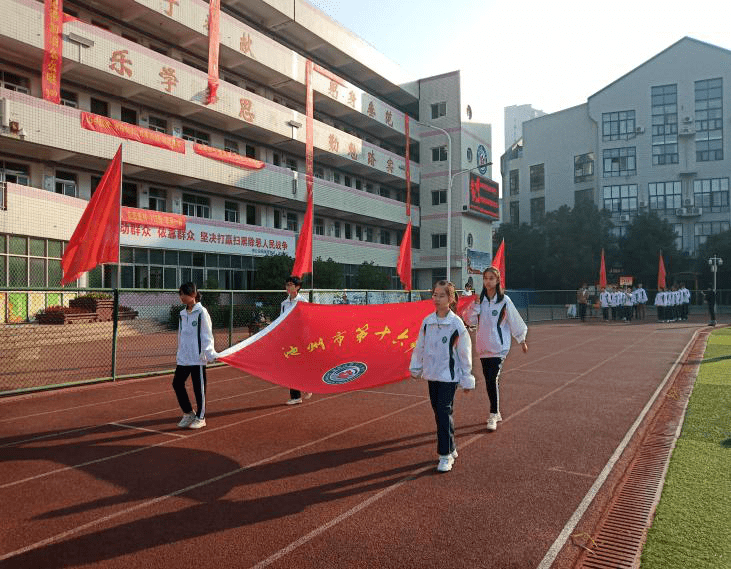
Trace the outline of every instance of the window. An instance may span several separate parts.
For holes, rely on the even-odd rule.
[[[434,206],[447,203],[447,189],[443,190],[438,190],[432,191],[432,204]]]
[[[695,119],[696,161],[712,161],[723,160],[723,114],[722,101],[723,91],[721,78],[695,82]]]
[[[721,221],[719,222],[712,222],[696,223],[694,228],[695,240],[694,238],[695,251],[699,251],[701,246],[706,243],[708,237],[729,230],[729,221]]]
[[[420,249],[420,228],[412,226],[412,248],[415,249]]]
[[[245,149],[245,156],[249,158],[256,159],[256,147],[250,144],[246,144]]]
[[[191,217],[210,218],[210,200],[206,197],[183,193],[183,215]]]
[[[0,71],[0,86],[12,91],[28,94],[30,93],[30,82],[28,78],[6,71]]]
[[[380,186],[379,189],[379,195],[386,198],[391,198],[391,193],[390,189],[384,186]]]
[[[366,192],[370,193],[374,193],[374,187],[372,183],[366,182],[365,187]]]
[[[291,158],[287,158],[286,161],[286,167],[293,171],[297,172],[297,162],[296,160]]]
[[[652,153],[653,165],[678,164],[678,119],[677,96],[677,85],[673,84],[651,88],[652,116]]]
[[[350,176],[348,175],[344,175],[344,185],[348,187],[352,187],[352,180]]]
[[[137,192],[137,184],[128,182],[122,182],[122,205],[126,207],[130,207],[134,208],[138,207]]]
[[[447,161],[447,146],[445,145],[443,146],[435,147],[431,149],[432,153],[432,162]]]
[[[148,191],[148,209],[161,212],[166,212],[166,200],[167,194],[166,190],[158,188],[154,188],[150,187]]]
[[[314,167],[313,169],[313,173],[314,177],[320,179],[324,179],[324,168],[322,167]]]
[[[678,223],[676,224],[672,224],[673,229],[676,236],[675,242],[675,246],[677,250],[682,251],[683,249],[683,223]]]
[[[78,186],[77,175],[73,173],[61,171],[57,171],[55,177],[55,193],[57,193],[73,197],[78,197]]]
[[[287,230],[295,232],[299,231],[298,230],[298,221],[296,213],[287,212],[286,216]]]
[[[224,138],[224,150],[228,152],[233,152],[231,153],[239,154],[239,146],[237,141],[232,139]]]
[[[594,175],[594,167],[595,157],[593,152],[580,155],[576,155],[574,159],[574,179],[575,183],[581,183],[593,179]]]
[[[109,117],[109,106],[108,102],[92,97],[90,100],[90,112],[97,115]]]
[[[381,244],[390,245],[391,243],[391,233],[390,231],[385,229],[381,229],[380,232],[380,242]]]
[[[225,201],[224,205],[225,213],[224,221],[235,223],[240,223],[239,203],[230,201]]]
[[[604,186],[603,191],[603,207],[612,213],[623,213],[636,212],[638,207],[637,202],[637,198],[638,188],[637,184],[622,185]]]
[[[516,169],[509,172],[509,195],[519,195],[519,170]]]
[[[315,235],[324,235],[324,225],[323,218],[315,217],[314,220],[314,231]]]
[[[29,184],[29,166],[22,164],[10,162],[7,162],[0,160],[0,183],[5,182],[28,186]]]
[[[68,107],[78,108],[78,94],[69,90],[61,89],[60,92],[60,104]]]
[[[530,202],[530,214],[531,224],[533,224],[541,222],[545,216],[545,200],[544,196],[539,198],[532,198]]]
[[[374,231],[372,227],[366,227],[365,233],[367,242],[373,242],[374,240]]]
[[[351,224],[347,223],[344,223],[344,235],[345,239],[352,239],[352,235]]]
[[[432,234],[432,249],[446,248],[447,244],[447,233],[441,234]]]
[[[274,210],[274,227],[278,229],[281,229],[282,225],[282,215],[280,211],[278,210]]]
[[[121,120],[126,123],[136,125],[138,124],[137,115],[137,111],[135,110],[123,107],[121,109]]]
[[[333,182],[337,184],[340,184],[341,178],[340,173],[338,172],[333,172]]]
[[[729,178],[716,178],[714,179],[702,179],[693,181],[694,200],[695,206],[703,208],[704,212],[729,212]]]
[[[358,190],[362,190],[362,180],[358,178],[356,178],[355,181],[355,188]]]
[[[279,153],[273,153],[272,160],[273,165],[278,166],[282,165],[281,164],[281,157]]]
[[[210,145],[210,135],[207,133],[190,127],[182,126],[182,139],[205,145]]]
[[[532,192],[541,191],[545,190],[545,174],[544,163],[530,166],[530,191]]]
[[[340,223],[339,221],[335,221],[333,224],[333,231],[334,237],[339,238],[340,238],[341,234],[341,230]]]
[[[649,206],[650,210],[674,210],[682,206],[682,193],[680,180],[670,182],[661,182],[648,184]]]
[[[603,163],[604,161],[603,174],[604,177],[611,177],[624,176],[636,174],[636,147],[622,147],[624,148],[606,149],[603,152]]]
[[[168,128],[167,121],[161,118],[154,116],[149,116],[148,121],[149,129],[158,132],[166,134]]]
[[[520,225],[520,215],[519,217],[520,210],[518,201],[512,201],[509,205],[510,223],[516,226]]]
[[[257,225],[256,214],[256,206],[252,204],[246,204],[246,223],[249,225]]]
[[[602,141],[626,140],[635,136],[636,131],[635,120],[635,110],[625,111],[606,113],[602,113]]]
[[[363,239],[362,228],[360,225],[356,225],[355,228],[355,236],[356,240],[362,241]]]
[[[431,118],[436,119],[446,115],[446,108],[447,102],[440,102],[431,105]]]

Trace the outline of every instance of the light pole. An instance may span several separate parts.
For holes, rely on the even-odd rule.
[[[716,293],[717,283],[716,277],[718,268],[720,266],[723,264],[723,259],[715,255],[707,260],[709,265],[710,265],[713,276],[713,288],[714,294]]]

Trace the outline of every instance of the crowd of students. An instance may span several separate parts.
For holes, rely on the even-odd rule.
[[[648,303],[648,295],[642,284],[642,282],[633,287],[612,286],[602,287],[598,298],[598,303],[604,321],[617,321],[630,322],[634,319],[643,321],[646,317],[646,307]],[[653,303],[657,310],[657,320],[662,323],[688,319],[691,294],[684,283],[667,288],[660,288],[656,294]],[[589,295],[584,284],[577,293],[577,297]]]

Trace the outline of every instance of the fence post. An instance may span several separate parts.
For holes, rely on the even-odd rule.
[[[229,339],[228,346],[231,347],[232,345],[233,323],[234,321],[233,312],[234,314],[234,294],[232,289],[230,292],[230,307],[229,330]]]
[[[116,382],[117,368],[117,357],[118,335],[119,309],[119,289],[115,288],[113,291],[113,334],[112,357],[112,380]]]

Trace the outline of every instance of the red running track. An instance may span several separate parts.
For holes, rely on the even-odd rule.
[[[487,398],[480,375],[476,393],[458,393],[455,406],[459,456],[451,473],[438,474],[434,422],[424,382],[410,381],[373,390],[313,398],[298,406],[286,407],[287,391],[227,367],[209,371],[207,428],[197,431],[177,429],[180,414],[167,376],[0,399],[0,568],[136,567],[257,568],[525,568],[570,567],[581,551],[566,540],[595,492],[620,455],[623,443],[663,384],[699,325],[686,323],[582,324],[572,322],[531,327],[528,355],[513,347],[501,377],[502,422],[495,433],[486,432]],[[590,507],[578,529],[597,517]]]

